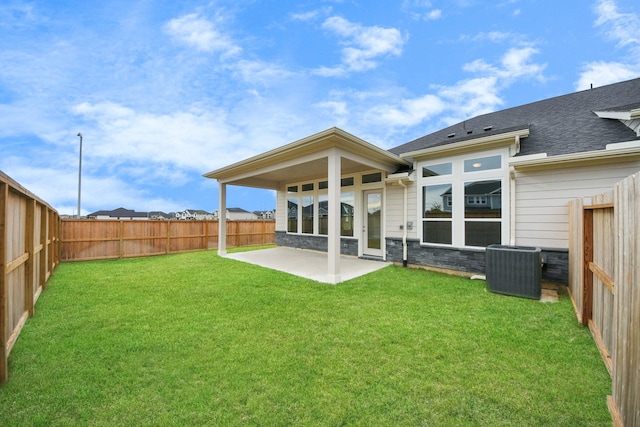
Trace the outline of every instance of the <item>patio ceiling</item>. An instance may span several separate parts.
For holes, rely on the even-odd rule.
[[[213,171],[202,175],[208,178],[216,179],[221,183],[242,186],[271,189],[280,189],[284,183],[327,178],[328,163],[327,156],[338,153],[341,157],[341,174],[347,174],[374,169],[382,170],[391,173],[402,167],[409,167],[410,163],[396,155],[373,145],[342,130],[334,127],[259,155]]]

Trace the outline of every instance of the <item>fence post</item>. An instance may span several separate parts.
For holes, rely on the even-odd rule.
[[[593,284],[593,275],[590,270],[589,265],[593,260],[593,210],[583,208],[583,240],[584,244],[583,263],[583,283],[582,306],[582,324],[587,327],[592,316]]]
[[[46,285],[47,277],[49,274],[49,264],[48,260],[51,252],[53,252],[53,248],[49,248],[48,230],[50,217],[48,209],[45,205],[40,205],[40,219],[39,240],[41,249],[40,250],[39,264],[38,289],[43,290]]]
[[[24,309],[31,317],[34,313],[34,304],[35,306],[33,285],[36,278],[35,248],[34,241],[36,233],[35,226],[35,212],[37,204],[34,199],[27,200],[25,230],[25,250],[28,255],[25,265],[25,272],[24,295],[25,293]]]
[[[168,254],[170,253],[171,227],[171,220],[166,220],[166,246],[165,253]]]
[[[124,221],[120,219],[119,228],[119,258],[121,259],[123,258],[124,250]]]
[[[8,300],[7,277],[7,271],[6,267],[7,261],[7,253],[6,249],[7,237],[7,227],[6,229],[7,213],[8,183],[0,182],[0,383],[4,383],[8,378],[8,364],[7,343],[8,337],[7,333],[8,325]]]

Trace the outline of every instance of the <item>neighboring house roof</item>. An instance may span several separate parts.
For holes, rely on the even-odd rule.
[[[595,112],[614,112],[623,113],[623,117],[636,118],[635,113],[640,107],[640,78],[632,80],[552,98],[474,117],[394,148],[389,151],[395,154],[407,153],[483,137],[525,129],[529,129],[529,135],[521,140],[519,156],[541,153],[551,156],[605,149],[607,144],[635,140],[640,140],[640,136],[616,117],[600,118]]]
[[[501,194],[501,181],[497,180],[492,180],[490,181],[481,181],[473,182],[465,186],[465,195],[486,195]],[[441,196],[452,194],[452,189],[450,186]]]
[[[227,208],[227,211],[230,213],[247,213],[251,214],[252,213],[244,209],[238,207],[234,207],[232,208]]]
[[[114,218],[127,217],[131,218],[138,217],[142,217],[146,218],[148,216],[147,212],[138,212],[121,207],[110,211],[104,210],[97,211],[86,216],[90,217],[105,216]]]
[[[147,213],[149,217],[152,218],[156,217],[157,218],[169,218],[169,214],[166,213],[161,211],[151,211]]]

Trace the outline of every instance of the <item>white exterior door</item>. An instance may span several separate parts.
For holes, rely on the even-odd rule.
[[[382,225],[382,210],[383,194],[381,189],[379,190],[373,190],[365,191],[363,195],[364,208],[363,211],[364,216],[363,221],[363,254],[373,256],[383,256]]]

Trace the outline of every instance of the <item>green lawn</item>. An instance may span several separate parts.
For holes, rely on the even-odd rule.
[[[251,425],[476,426],[611,426],[606,400],[612,384],[588,330],[577,324],[569,298],[564,294],[559,303],[549,304],[486,292],[484,282],[392,266],[335,287],[219,257],[212,251],[136,259],[60,264],[37,304],[35,316],[28,321],[10,356],[10,381],[0,387],[0,426],[60,425],[123,426]]]

